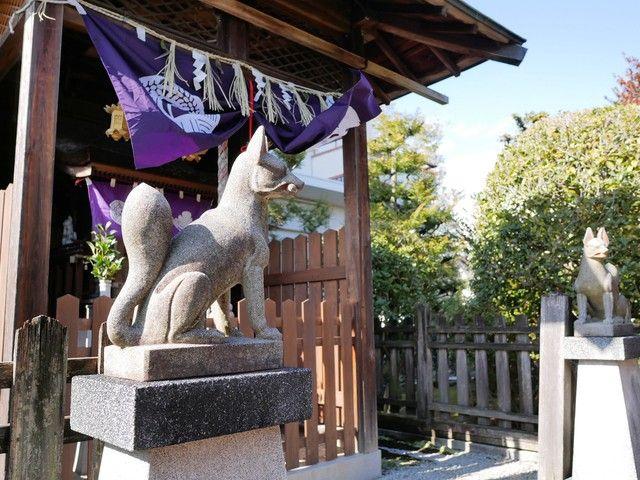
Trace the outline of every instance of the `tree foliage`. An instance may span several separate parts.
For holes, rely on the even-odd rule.
[[[412,315],[417,302],[424,301],[435,304],[455,291],[460,286],[456,261],[459,248],[453,227],[452,206],[439,193],[437,166],[440,134],[437,126],[426,123],[416,115],[381,114],[374,124],[377,134],[368,142],[371,213],[374,307],[377,318],[382,321],[400,321]]]
[[[614,89],[614,93],[616,97],[616,102],[624,104],[640,104],[640,59],[629,56],[625,56],[628,67],[624,74],[616,78],[617,85]]]
[[[633,312],[637,315],[640,309],[640,107],[633,104],[612,106],[542,118],[530,125],[505,147],[487,181],[486,187],[478,199],[478,212],[472,244],[471,264],[473,272],[472,286],[477,306],[484,310],[491,309],[507,316],[523,313],[537,318],[541,296],[554,291],[572,294],[572,286],[582,254],[582,239],[586,227],[606,227],[611,239],[609,260],[620,268],[622,280],[621,290],[631,300]]]
[[[326,225],[330,217],[330,208],[327,202],[320,200],[304,204],[294,199],[290,199],[285,201],[271,201],[268,206],[269,224],[274,227],[279,227],[291,219],[296,218],[300,220],[304,232],[309,233],[313,232]],[[275,154],[281,158],[287,165],[292,170],[298,167],[303,162],[306,157],[306,152],[302,152],[295,154],[287,154],[279,150],[275,150]]]

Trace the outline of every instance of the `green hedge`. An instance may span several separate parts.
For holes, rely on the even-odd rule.
[[[582,237],[587,226],[596,227],[605,226],[611,239],[610,261],[620,267],[622,279],[621,290],[631,300],[633,313],[637,316],[640,309],[640,106],[611,106],[540,119],[506,145],[479,198],[475,232],[472,241],[471,267],[473,272],[472,287],[477,308],[496,311],[509,317],[521,313],[537,318],[541,296],[552,291],[571,292],[582,252]]]

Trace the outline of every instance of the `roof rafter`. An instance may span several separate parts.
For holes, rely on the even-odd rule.
[[[404,60],[396,53],[396,50],[392,47],[384,36],[384,34],[376,29],[373,29],[371,33],[374,36],[375,42],[384,54],[394,65],[400,73],[413,80],[417,80],[415,75],[406,64]]]
[[[374,62],[369,61],[363,57],[321,38],[311,34],[288,23],[264,13],[237,0],[200,0],[202,3],[237,17],[257,27],[295,42],[303,46],[332,58],[353,68],[361,69],[363,71],[394,85],[411,91],[438,103],[445,104],[449,102],[447,97],[415,81]]]
[[[434,34],[425,29],[419,22],[411,21],[398,21],[391,23],[384,21],[369,20],[369,24],[381,30],[406,39],[444,50],[470,55],[488,58],[496,61],[513,65],[519,65],[523,59],[527,49],[519,45],[500,45],[490,40],[477,38],[472,40],[464,36]]]
[[[445,67],[450,73],[456,77],[460,75],[460,70],[454,61],[450,57],[447,53],[443,51],[436,47],[428,46],[428,48]]]
[[[313,4],[307,0],[268,0],[269,4],[280,9],[285,13],[298,17],[313,26],[333,33],[344,34],[350,32],[350,24],[349,19],[340,12],[333,12],[323,8],[315,2]]]

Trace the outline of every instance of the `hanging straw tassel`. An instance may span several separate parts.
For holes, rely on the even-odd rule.
[[[54,18],[46,15],[47,0],[41,0],[36,11],[36,13],[40,21],[43,21],[44,19],[55,20]]]
[[[234,72],[234,76],[229,93],[229,98],[236,101],[239,104],[241,112],[243,116],[249,116],[250,114],[249,101],[246,82],[242,68],[240,64],[234,63],[232,65]]]
[[[262,105],[267,114],[267,118],[270,123],[275,123],[278,121],[285,124],[285,121],[281,107],[278,103],[279,99],[274,95],[272,87],[272,79],[265,76],[265,84]]]
[[[326,97],[324,95],[318,94],[317,96],[319,100],[321,113],[329,108]]]
[[[299,92],[294,85],[290,85],[290,88],[293,94],[297,106],[300,113],[300,121],[304,126],[308,126],[314,118],[314,113],[311,109],[305,102]]]
[[[171,42],[168,51],[162,56],[166,55],[167,59],[165,65],[158,74],[164,77],[163,86],[163,96],[168,92],[170,95],[173,94],[176,78],[186,83],[188,82],[180,75],[176,65],[175,54],[176,45],[175,42]]]
[[[219,83],[214,75],[214,73],[210,61],[209,57],[206,57],[205,62],[205,70],[206,76],[203,87],[203,97],[207,102],[211,110],[217,111],[224,110],[218,99],[216,95],[215,86]]]

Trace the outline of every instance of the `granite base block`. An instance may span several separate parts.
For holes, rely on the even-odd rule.
[[[620,361],[629,359],[640,358],[640,336],[626,336],[624,337],[565,337],[563,340],[563,354],[565,359],[570,360],[599,360]]]
[[[72,379],[71,394],[71,429],[94,437],[120,448],[131,451],[172,445],[308,419],[312,413],[311,398],[312,378],[310,369],[298,368],[284,368],[276,370],[210,377],[150,382],[140,382],[101,375],[77,376]]]
[[[283,480],[287,478],[279,428],[275,426],[261,429],[170,446],[132,452],[131,453],[106,443],[102,457],[99,480],[200,480],[223,479],[246,480]]]
[[[106,347],[104,353],[104,375],[140,381],[152,381],[211,376],[282,368],[282,342],[278,341],[235,337],[229,337],[225,343],[209,345],[181,344],[164,344],[144,345],[122,348],[114,345]]]
[[[630,336],[635,334],[635,326],[631,323],[605,323],[602,321],[596,321],[583,323],[574,322],[574,335],[582,337],[607,337]]]

